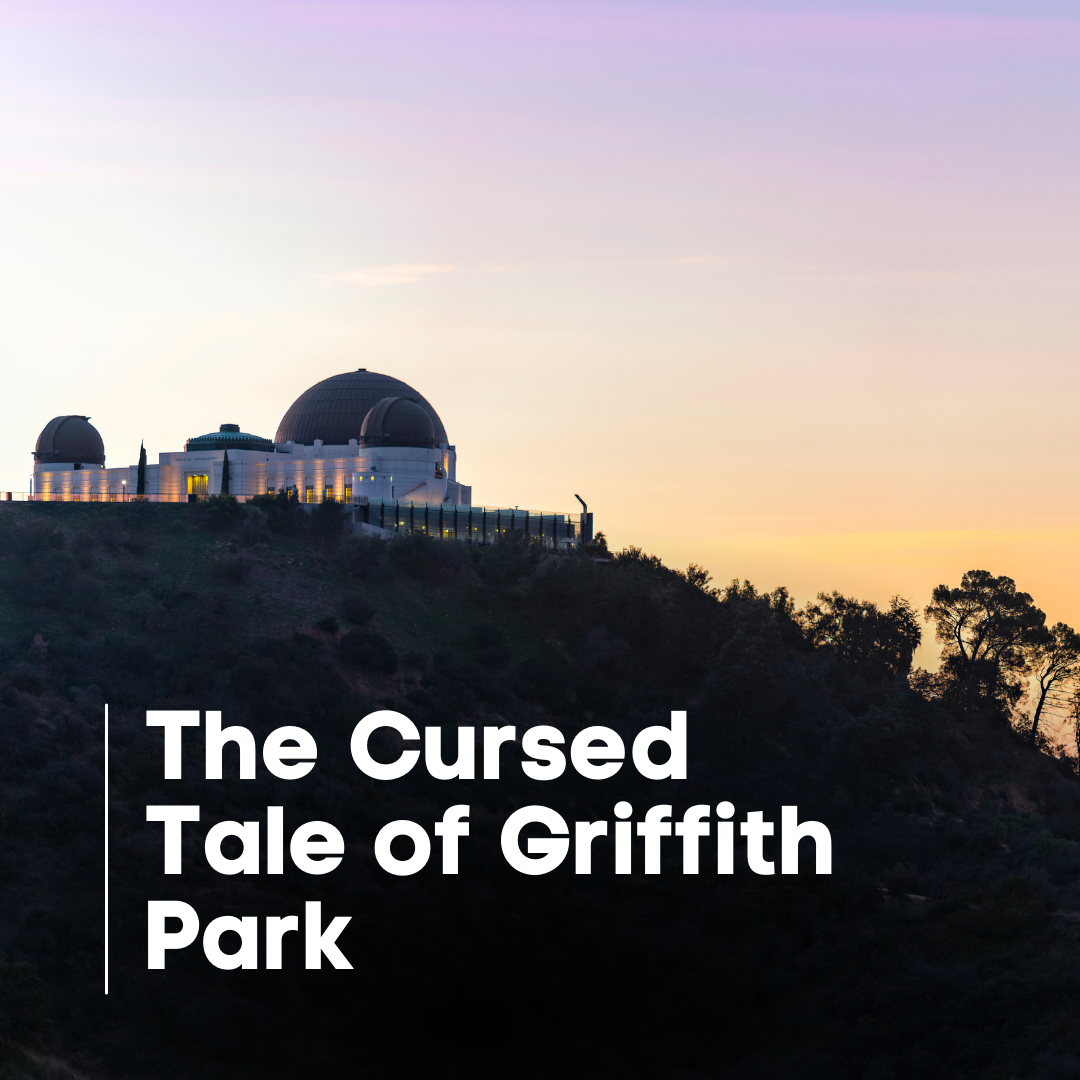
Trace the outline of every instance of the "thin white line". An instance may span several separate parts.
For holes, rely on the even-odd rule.
[[[109,723],[108,704],[105,708],[104,737],[104,992],[107,996],[109,992]]]

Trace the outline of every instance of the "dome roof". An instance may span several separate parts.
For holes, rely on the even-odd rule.
[[[217,432],[191,438],[185,444],[185,451],[238,449],[265,452],[274,452],[274,444],[270,440],[257,436],[241,432],[237,424],[222,424]]]
[[[89,422],[87,416],[67,415],[53,418],[39,435],[33,455],[37,463],[78,463],[104,466],[105,456],[103,441],[98,431]]]
[[[448,442],[446,433],[438,414],[425,398],[405,383],[390,376],[361,369],[331,377],[312,386],[297,398],[281,421],[275,439],[278,444],[290,441],[311,446],[317,438],[329,445],[345,445],[352,439],[359,439],[365,418],[375,405],[387,397],[402,397],[414,399],[430,417],[434,431],[434,441],[436,445]]]
[[[386,446],[432,448],[435,444],[435,433],[431,417],[415,398],[399,397],[385,397],[377,402],[364,419],[361,431],[361,442],[366,446]]]

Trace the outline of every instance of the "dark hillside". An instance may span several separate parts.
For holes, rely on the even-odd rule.
[[[1080,1076],[1080,784],[1072,767],[1025,743],[993,709],[960,709],[939,680],[906,676],[918,620],[904,607],[880,613],[833,596],[814,611],[795,612],[783,589],[764,596],[744,582],[716,592],[698,567],[676,572],[633,548],[601,563],[590,553],[552,556],[514,537],[485,550],[409,537],[387,544],[346,534],[332,504],[310,517],[273,499],[242,507],[227,499],[199,505],[17,505],[0,508],[0,951],[0,1078],[42,1074],[26,1052],[58,1056],[89,1077],[662,1078],[669,1080],[914,1080]],[[782,804],[830,827],[835,873],[815,877],[807,843],[799,876],[755,876],[739,853],[734,876],[717,876],[714,845],[703,843],[701,875],[684,876],[676,840],[664,841],[662,874],[615,877],[611,842],[596,840],[593,875],[575,875],[572,856],[551,874],[531,878],[510,869],[499,850],[500,825],[516,807],[543,803],[572,821],[612,820],[616,801],[631,802],[636,822],[650,805],[734,802],[737,822],[756,809],[778,823]],[[645,781],[628,764],[611,780],[530,780],[517,765],[521,747],[504,746],[501,780],[433,780],[421,767],[396,782],[367,780],[348,754],[352,726],[378,708],[443,728],[444,755],[453,756],[453,727],[553,724],[569,738],[589,723],[611,726],[626,740],[681,708],[689,713],[689,769],[686,781]],[[305,899],[353,919],[338,941],[356,970],[304,971],[302,944],[286,938],[283,971],[219,971],[194,946],[169,956],[168,971],[146,971],[146,900],[176,898],[194,905],[201,917],[302,914]],[[162,730],[146,728],[146,709],[213,709],[262,738],[285,723],[306,727],[320,746],[317,767],[300,782],[238,779],[203,780],[201,731],[187,743],[184,780],[164,781]],[[206,865],[201,842],[214,821],[265,820],[266,805],[283,805],[287,829],[314,818],[336,824],[346,838],[345,858],[330,875],[220,876]],[[456,802],[472,807],[459,876],[441,875],[437,856],[415,877],[391,877],[375,863],[373,837],[386,822],[405,817],[430,827]],[[103,707],[109,702],[112,733],[112,990],[102,996]],[[202,821],[186,827],[183,876],[162,875],[162,826],[144,821],[147,804],[199,804]]]

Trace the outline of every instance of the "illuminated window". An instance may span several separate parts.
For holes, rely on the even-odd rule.
[[[314,486],[307,486],[305,489],[305,502],[309,504],[313,504],[315,500],[314,495]]]
[[[324,501],[328,501],[333,499],[333,486],[329,484],[324,486]]]
[[[272,482],[268,481],[266,485],[266,494],[271,495],[275,494],[275,490],[274,486]]]
[[[81,495],[79,494],[73,494],[72,496],[72,500],[73,502],[77,502],[81,501]]]
[[[347,503],[352,497],[352,488],[351,484],[344,484],[344,499]]]
[[[96,493],[91,493],[90,498],[90,502],[96,502],[100,501],[100,496]]]
[[[114,493],[110,493],[108,500],[111,503],[115,503],[117,500],[117,495]]]
[[[208,489],[208,474],[189,474],[187,478],[187,492],[189,496],[206,496]]]

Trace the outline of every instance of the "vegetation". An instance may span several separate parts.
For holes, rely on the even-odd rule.
[[[141,440],[137,469],[137,475],[136,494],[142,497],[145,493],[145,486],[147,458],[144,444]]]
[[[1076,687],[1078,640],[1069,627],[1053,626],[1010,579],[975,570],[936,590],[922,620],[902,597],[885,607],[829,592],[798,610],[783,587],[764,594],[745,580],[717,588],[700,566],[678,571],[634,547],[610,553],[600,533],[590,551],[554,556],[517,533],[483,549],[407,536],[389,543],[351,534],[337,503],[310,513],[285,491],[240,504],[228,495],[196,504],[17,504],[0,511],[0,1066],[0,1075],[44,1075],[42,1061],[59,1058],[89,1077],[654,1078],[677,1080],[1045,1079],[1080,1075],[1080,788],[1073,759],[1046,740],[1047,702],[1065,701]],[[685,876],[673,843],[658,876],[614,877],[608,844],[598,839],[593,876],[575,875],[571,863],[540,879],[510,871],[498,851],[500,825],[517,806],[543,802],[570,820],[608,820],[620,798],[635,806],[730,802],[776,821],[783,803],[832,830],[834,875],[719,877],[707,858],[698,877]],[[384,707],[406,713],[420,726],[553,724],[567,734],[602,722],[629,738],[678,707],[689,710],[691,763],[686,781],[644,781],[629,767],[602,784],[568,774],[547,784],[526,778],[505,746],[501,781],[435,781],[419,770],[391,783],[363,778],[348,755],[348,735],[361,716]],[[146,971],[145,906],[147,899],[186,899],[204,916],[300,914],[304,898],[353,918],[338,942],[356,970],[305,972],[301,945],[286,945],[283,971],[216,971],[193,945],[161,972]],[[317,738],[319,762],[303,782],[240,781],[228,756],[224,781],[202,781],[197,737],[182,781],[162,781],[162,731],[145,727],[146,708],[216,709],[262,738],[275,727],[297,723]],[[333,821],[347,838],[344,862],[332,874],[222,877],[206,867],[201,842],[214,821],[261,819],[265,805],[284,805],[285,822]],[[459,876],[443,877],[435,860],[416,877],[390,878],[373,861],[374,833],[396,817],[432,824],[454,802],[473,807]],[[101,995],[103,712],[109,702],[111,735],[112,989]],[[180,878],[161,875],[161,826],[145,823],[146,804],[200,804]],[[910,669],[927,620],[945,649],[938,673]]]

